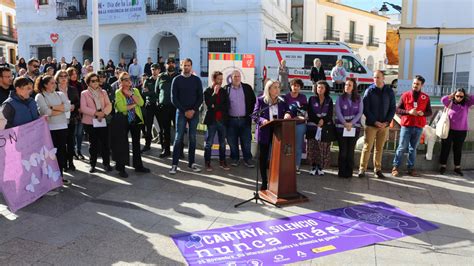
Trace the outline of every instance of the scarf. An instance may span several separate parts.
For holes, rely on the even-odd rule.
[[[135,119],[136,117],[135,108],[133,108],[127,111],[128,121],[130,123],[132,123]],[[132,96],[128,97],[125,96],[127,105],[133,104],[134,102],[133,98]]]
[[[88,90],[91,94],[96,106],[96,110],[102,110],[101,95],[101,91],[102,90],[98,89],[95,90],[89,87]]]

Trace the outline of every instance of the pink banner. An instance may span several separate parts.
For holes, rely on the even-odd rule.
[[[51,190],[58,187],[62,186],[62,180],[56,158],[56,149],[54,148],[48,126],[44,117],[37,120],[21,126],[0,131],[0,187],[6,202],[11,211],[15,212],[20,209],[30,204]]]

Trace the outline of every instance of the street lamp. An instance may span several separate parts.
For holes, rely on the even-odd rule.
[[[394,9],[401,13],[402,11],[402,7],[398,5],[393,4],[388,2],[383,2],[383,4],[380,10],[378,11],[382,12],[386,12],[389,11],[388,6],[387,8],[387,4],[391,6]]]

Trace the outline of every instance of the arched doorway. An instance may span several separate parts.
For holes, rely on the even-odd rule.
[[[175,35],[170,32],[165,31],[157,33],[151,40],[150,46],[157,54],[153,53],[151,56],[155,63],[161,55],[166,62],[166,58],[174,58],[178,61],[180,57],[179,52],[179,42]]]
[[[91,37],[86,35],[82,35],[75,39],[73,43],[71,51],[71,55],[76,57],[78,61],[82,64],[85,59],[87,59],[91,60],[93,56],[92,47],[93,47],[92,43],[92,39]],[[68,61],[71,58],[67,58]]]
[[[82,48],[83,61],[87,59],[89,59],[92,63],[93,59],[93,42],[92,38],[88,38],[84,43],[84,44]],[[81,63],[82,65],[82,62]]]
[[[137,51],[137,46],[135,41],[130,35],[126,34],[120,34],[116,36],[111,40],[109,55],[116,65],[118,63],[120,58],[124,58],[127,64],[129,63],[130,59],[136,57]]]

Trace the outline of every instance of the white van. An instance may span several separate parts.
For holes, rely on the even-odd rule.
[[[298,78],[302,79],[305,85],[305,89],[311,89],[312,85],[310,78],[310,72],[314,58],[318,58],[322,61],[322,66],[325,71],[327,81],[331,87],[332,83],[330,73],[336,62],[339,58],[343,60],[343,65],[348,73],[348,77],[354,77],[357,81],[359,91],[363,91],[367,86],[373,83],[373,75],[372,71],[362,64],[349,46],[341,42],[297,42],[297,43],[275,40],[267,40],[264,59],[264,78],[278,79],[278,68],[282,59],[284,59],[289,70],[289,79]]]

